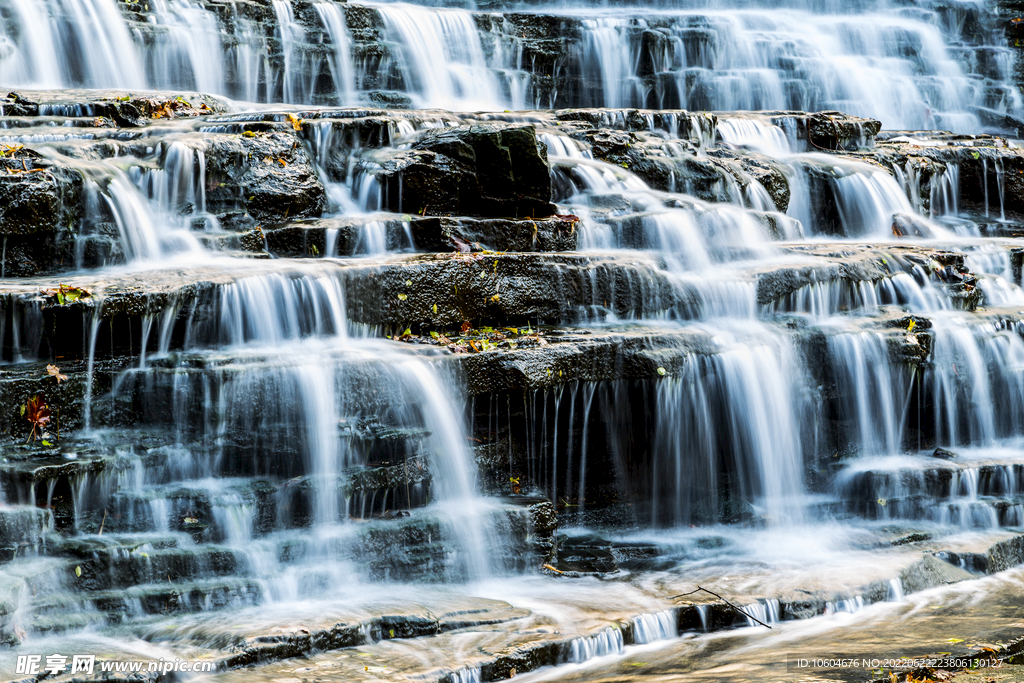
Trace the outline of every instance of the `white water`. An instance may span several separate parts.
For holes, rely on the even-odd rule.
[[[979,67],[976,59],[953,59],[962,26],[947,21],[927,3],[905,11],[880,2],[873,9],[812,2],[800,8],[648,9],[631,12],[554,6],[550,11],[579,25],[579,35],[555,71],[535,73],[515,26],[486,16],[482,29],[470,10],[427,7],[402,3],[372,4],[384,23],[384,39],[395,51],[382,62],[353,60],[343,6],[328,0],[317,0],[313,7],[329,39],[334,99],[343,104],[355,104],[363,84],[394,67],[402,76],[399,85],[419,105],[463,110],[563,106],[682,108],[694,110],[839,110],[880,119],[893,129],[941,129],[970,133],[981,128],[976,108],[1021,117],[1021,96],[1009,83],[1009,59],[996,47],[994,80],[988,84],[965,69]],[[10,23],[0,29],[0,75],[8,85],[26,87],[192,88],[247,100],[313,102],[309,70],[319,66],[303,55],[315,40],[308,28],[296,23],[290,0],[274,0],[276,26],[266,30],[242,14],[227,28],[210,11],[190,0],[154,0],[147,19],[154,26],[151,37],[134,30],[112,0],[2,0]],[[543,84],[545,76],[570,79],[558,90]],[[267,60],[271,37],[277,41],[280,61]],[[642,43],[639,36],[646,27],[660,38]]]
[[[654,379],[650,453],[639,487],[650,494],[642,525],[675,527],[735,520],[754,527],[799,528],[824,518],[811,506],[808,471],[823,455],[848,468],[826,502],[843,503],[855,495],[883,508],[875,517],[933,523],[942,530],[1020,524],[1019,504],[999,514],[986,496],[1016,494],[1012,485],[989,486],[978,469],[957,470],[946,497],[918,510],[891,500],[915,494],[908,485],[856,489],[856,474],[879,471],[903,477],[906,466],[923,467],[908,425],[928,421],[941,447],[996,448],[1011,445],[1024,429],[1024,346],[1017,330],[998,328],[957,311],[929,269],[888,255],[884,278],[815,281],[768,303],[760,301],[755,269],[807,265],[781,241],[834,238],[837,262],[857,238],[891,242],[894,216],[922,213],[908,172],[902,183],[880,169],[819,154],[797,154],[784,129],[734,117],[718,126],[722,141],[770,152],[795,173],[789,223],[775,236],[751,209],[772,210],[760,184],[742,193],[732,175],[722,174],[719,189],[730,201],[716,205],[695,198],[683,177],[667,193],[650,189],[634,172],[595,160],[585,143],[550,131],[542,132],[561,182],[560,206],[581,217],[581,249],[657,263],[629,286],[653,273],[694,298],[692,305],[624,316],[631,322],[702,335],[702,347]],[[417,446],[403,455],[426,455],[434,503],[412,514],[436,523],[445,551],[444,580],[486,577],[496,571],[498,505],[483,502],[465,427],[463,392],[433,362],[387,341],[365,341],[350,333],[340,268],[333,262],[304,265],[208,259],[192,229],[217,230],[206,204],[205,152],[173,141],[153,150],[151,167],[81,162],[93,203],[109,209],[125,257],[134,269],[206,265],[230,281],[215,288],[213,317],[187,311],[179,301],[145,313],[143,337],[156,351],[139,350],[138,368],[123,374],[112,395],[120,401],[143,395],[149,419],[177,434],[177,448],[155,453],[169,463],[148,470],[138,463],[75,481],[76,524],[108,503],[148,533],[175,534],[183,545],[192,542],[179,524],[196,514],[180,487],[209,502],[209,536],[244,561],[237,573],[260,587],[244,600],[285,602],[334,594],[370,563],[354,557],[372,515],[403,510],[394,489],[371,501],[345,497],[338,482],[349,470],[373,465],[369,451],[352,445],[366,415],[387,415],[391,427],[417,432]],[[935,24],[906,17],[887,26],[855,19],[814,22],[810,45],[792,41],[791,28],[766,36],[756,21],[767,12],[708,13],[722,40],[749,41],[733,54],[718,44],[681,62],[683,36],[660,59],[670,77],[652,92],[663,99],[694,78],[692,95],[734,106],[785,106],[806,101],[869,113],[887,106],[888,125],[978,126],[962,106],[981,96],[949,59]],[[274,2],[284,66],[268,76],[255,26],[238,23],[242,39],[220,63],[209,15],[196,4],[166,0],[153,11],[167,39],[146,51],[124,40],[116,25],[82,24],[109,33],[125,55],[144,55],[148,82],[265,98],[259,74],[280,85],[282,99],[298,103],[314,99],[303,44],[311,39],[285,0]],[[405,89],[416,105],[469,109],[530,101],[526,94],[505,93],[512,50],[494,52],[468,11],[388,4],[379,8]],[[543,487],[553,500],[576,493],[579,510],[600,509],[585,500],[610,446],[587,432],[599,420],[613,438],[642,433],[617,430],[628,396],[623,392],[609,411],[593,383],[553,389],[555,438]],[[593,101],[628,106],[651,97],[634,73],[639,61],[620,17],[586,17],[581,52]],[[352,41],[340,5],[318,1],[313,7],[334,49],[327,65],[339,102],[355,103],[364,73],[344,56]],[[1024,299],[1004,248],[970,255],[988,305],[1018,306]],[[934,323],[931,363],[925,371],[894,358],[890,344],[911,333],[883,323],[883,314],[927,313]],[[78,82],[62,72],[58,52],[22,44],[3,65],[15,83]],[[840,210],[838,236],[812,216],[815,198],[799,177],[821,170]],[[621,632],[615,627],[572,641],[572,662],[625,653]],[[637,616],[632,624],[639,644],[675,637],[671,612]],[[908,73],[909,61],[889,54],[897,29],[922,45],[923,73]],[[956,214],[957,175],[952,167],[931,198],[931,214]],[[768,64],[791,49],[799,50],[812,92]],[[264,529],[249,486],[273,481],[277,517]],[[382,223],[370,221],[355,252],[382,257],[388,252]],[[924,215],[912,222],[922,239],[950,239],[953,233]],[[359,211],[376,205],[370,176],[348,188]],[[90,403],[101,323],[97,313],[87,337]],[[566,399],[583,424],[581,435],[559,433],[558,420]],[[82,63],[92,79],[118,76],[101,52]],[[762,621],[778,621],[779,605],[770,599],[747,606]],[[600,327],[622,323],[606,306],[579,317]],[[912,416],[913,392],[917,391],[931,400],[932,413]],[[830,612],[854,612],[864,605],[860,597],[830,604]],[[868,91],[838,77],[848,72],[881,84]],[[810,355],[807,339],[820,333],[827,358]],[[25,22],[39,8],[9,1]],[[44,21],[21,35],[59,34]],[[938,104],[921,119],[917,109],[926,97]],[[844,444],[833,443],[833,422],[842,422]],[[888,587],[891,601],[903,598],[899,582]],[[15,348],[24,323],[12,316]],[[457,673],[463,682],[478,680],[478,670]],[[669,140],[665,153],[676,154],[682,140]],[[839,416],[823,414],[827,401],[838,407]],[[229,70],[248,74],[229,84]],[[771,550],[789,556],[788,543]],[[87,410],[86,431],[97,424]]]

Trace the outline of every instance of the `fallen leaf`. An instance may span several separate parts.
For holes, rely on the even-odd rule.
[[[35,437],[37,428],[42,433],[51,417],[51,413],[45,402],[43,394],[31,397],[26,403],[25,417],[33,427],[27,441]]]
[[[60,382],[69,379],[66,375],[60,373],[60,368],[57,366],[51,364],[47,366],[47,371],[49,375],[55,377],[59,385]]]

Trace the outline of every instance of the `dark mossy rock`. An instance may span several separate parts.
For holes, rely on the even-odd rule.
[[[279,222],[288,218],[306,218],[320,216],[327,204],[326,192],[299,139],[293,134],[276,132],[241,135],[206,135],[204,145],[207,164],[207,208],[213,213],[229,212],[242,207],[258,222]]]
[[[377,213],[354,217],[338,217],[302,220],[264,229],[267,250],[275,256],[302,257],[359,255],[368,253],[371,241],[375,239],[389,252],[415,251],[428,252],[478,251],[549,252],[575,251],[578,239],[578,221],[573,217],[553,217],[545,219],[511,219],[419,216]],[[264,247],[260,239],[259,251]]]
[[[56,165],[45,159],[35,151],[18,146],[0,146],[0,236],[23,235],[43,232],[54,233],[64,229],[75,222],[80,209],[79,203],[83,180],[79,173]]]
[[[63,261],[72,262],[73,235],[81,210],[83,178],[78,172],[57,165],[41,157],[38,153],[24,148],[0,146],[0,233],[4,246],[0,277],[25,277],[53,271]]]
[[[546,147],[539,145],[534,127],[501,123],[485,123],[429,131],[408,150],[388,153],[377,158],[382,162],[376,172],[382,188],[382,208],[392,211],[416,214],[522,218],[551,216],[556,212],[551,200],[551,186]]]

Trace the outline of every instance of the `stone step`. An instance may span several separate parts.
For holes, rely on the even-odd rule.
[[[1005,462],[1001,463],[973,464],[969,460],[961,462],[932,462],[922,459],[916,468],[904,467],[890,470],[874,469],[847,474],[840,470],[838,485],[842,496],[849,499],[853,498],[922,495],[939,500],[959,498],[1013,496],[1024,493],[1024,463]]]
[[[160,538],[152,540],[136,537],[122,537],[113,544],[103,543],[105,537],[74,537],[53,552],[62,556],[75,555],[69,558],[65,572],[66,585],[82,592],[108,591],[118,589],[127,589],[137,585],[161,583],[178,583],[222,576],[244,575],[244,560],[239,560],[239,549],[207,544],[178,546],[179,538]]]
[[[539,252],[576,251],[580,225],[575,217],[554,217],[532,220],[442,217],[426,217],[407,214],[376,213],[365,216],[315,219],[264,228],[266,248],[271,254],[281,257],[302,257],[371,255],[383,252],[484,252],[488,251]]]
[[[899,246],[878,249],[861,245],[817,246],[786,248],[790,256],[772,263],[722,271],[721,278],[679,278],[670,275],[657,255],[634,251],[585,255],[522,253],[398,256],[352,260],[279,260],[247,263],[245,268],[201,267],[148,272],[143,286],[136,277],[75,275],[57,282],[47,278],[27,279],[0,289],[0,311],[11,320],[2,344],[4,357],[38,357],[45,352],[68,359],[87,357],[91,329],[99,316],[95,353],[101,358],[138,353],[144,345],[149,353],[180,348],[186,338],[193,347],[254,340],[270,331],[252,329],[236,307],[253,295],[273,304],[268,315],[280,317],[281,338],[338,334],[332,321],[335,283],[343,289],[346,318],[353,323],[397,329],[455,330],[468,320],[477,327],[519,325],[540,319],[565,324],[612,315],[625,320],[661,315],[682,320],[706,317],[723,288],[738,300],[724,305],[749,306],[739,294],[752,287],[758,303],[768,311],[804,312],[800,292],[832,282],[855,287],[909,274],[931,284],[957,305],[971,310],[981,300],[976,288],[965,289],[964,255],[942,249]],[[61,306],[42,292],[62,284],[82,288],[92,295]],[[276,298],[297,299],[324,308],[324,318],[282,310]],[[40,339],[30,350],[15,340]],[[945,269],[933,267],[941,261],[953,263]],[[947,277],[948,268],[961,269]],[[810,310],[816,314],[841,312]]]
[[[199,612],[255,604],[263,598],[262,588],[259,583],[244,578],[214,577],[214,578],[176,583],[170,582],[134,585],[114,590],[103,590],[84,593],[54,593],[33,601],[33,613],[45,618],[76,611],[104,615],[108,623],[116,623],[137,616]]]
[[[968,529],[1024,528],[1024,496],[1005,498],[990,497],[978,499],[937,500],[920,495],[912,496],[853,501],[836,504],[836,508],[873,520],[917,520],[926,521],[942,526],[950,526]]]
[[[384,634],[378,642],[366,641],[330,646],[322,653],[309,653],[309,645],[262,649],[262,658],[251,653],[247,660],[262,664],[240,668],[238,657],[222,661],[214,680],[229,682],[245,680],[255,674],[276,678],[298,675],[316,675],[355,681],[425,681],[451,683],[467,671],[472,680],[499,681],[543,667],[582,662],[593,656],[622,654],[624,646],[648,642],[651,634],[640,629],[653,621],[667,622],[672,629],[659,637],[673,637],[675,633],[719,631],[753,623],[710,595],[698,594],[684,604],[678,604],[656,615],[623,616],[621,606],[607,606],[596,616],[585,612],[571,624],[555,622],[543,614],[513,615],[506,621],[468,626],[450,634],[440,628],[436,635],[398,644],[388,641],[402,636]],[[768,619],[788,620],[809,618],[840,611],[852,611],[871,603],[894,599],[890,581],[877,579],[850,593],[798,590],[770,597],[731,596],[744,609]],[[901,562],[893,577],[907,593],[971,579],[978,576],[938,557],[953,557],[954,551],[927,552],[917,560],[910,556]],[[978,546],[979,554],[993,558],[991,570],[1000,571],[1006,560],[1023,561],[1021,537],[1015,536],[988,546]],[[301,628],[302,637],[314,642],[317,632],[312,628]],[[570,582],[565,592],[574,590]],[[957,547],[964,554],[971,550]]]
[[[51,511],[32,506],[19,506],[0,503],[0,564],[9,562],[20,556],[33,553],[40,545],[44,535],[53,525],[53,516]]]

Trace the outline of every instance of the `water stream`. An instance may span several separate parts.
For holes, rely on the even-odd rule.
[[[871,647],[879,657],[940,634],[959,613],[980,633],[1005,628],[1019,570],[940,589],[920,562],[941,562],[954,581],[981,577],[996,556],[985,552],[1024,527],[1024,338],[1015,149],[1005,137],[972,139],[941,134],[1001,132],[1024,115],[1008,49],[982,3],[721,3],[557,4],[155,0],[143,7],[106,0],[0,0],[0,80],[17,115],[0,114],[1,163],[29,148],[20,172],[75,186],[74,211],[46,243],[55,265],[23,245],[61,206],[33,210],[31,230],[0,213],[0,365],[10,425],[0,476],[0,618],[0,666],[43,649],[218,660],[222,679],[290,680],[298,667],[289,653],[224,664],[239,651],[323,627],[308,666],[332,668],[334,680],[642,680],[659,676],[759,678],[793,673],[780,653]],[[670,597],[698,582],[734,597],[748,612],[744,619],[700,598],[686,627]],[[21,393],[39,390],[74,427],[40,426],[41,445],[25,429]],[[525,211],[526,158],[537,159],[554,208]],[[493,653],[554,642],[524,670],[498,669]],[[138,96],[155,90],[181,92],[136,122]],[[198,110],[196,92],[222,97],[195,116],[165,115],[173,103]],[[485,154],[474,149],[491,125],[509,137]],[[62,385],[45,375],[49,362],[73,376]],[[820,111],[834,128],[823,135],[806,113]],[[998,624],[984,624],[981,605],[999,605]],[[60,300],[79,287],[96,293],[77,302]]]

